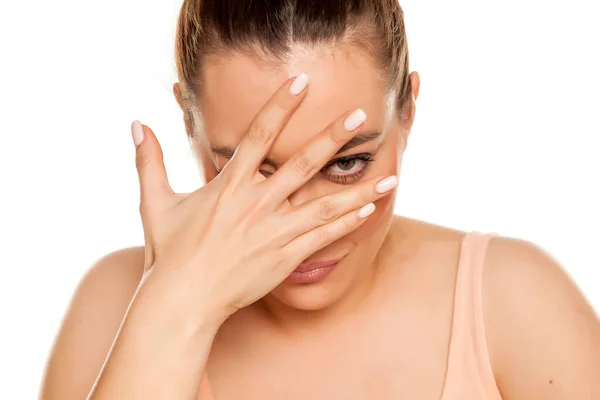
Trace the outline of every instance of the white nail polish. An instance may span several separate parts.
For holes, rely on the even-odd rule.
[[[375,207],[374,203],[369,203],[371,204],[366,205],[360,209],[358,213],[358,217],[363,219],[368,217],[369,216],[374,212],[376,207]]]
[[[135,147],[139,146],[142,142],[144,138],[143,128],[141,124],[138,120],[135,120],[132,124],[131,128],[132,132],[132,135]]]
[[[398,182],[398,180],[396,176],[391,176],[384,179],[377,184],[376,187],[377,192],[382,194],[387,192],[393,189],[397,186]]]
[[[362,109],[358,109],[348,116],[344,122],[344,128],[350,132],[355,130],[361,125],[365,122],[367,115]]]
[[[301,74],[295,78],[290,87],[290,93],[295,96],[298,95],[303,92],[303,91],[306,87],[308,83],[308,75],[304,73]]]

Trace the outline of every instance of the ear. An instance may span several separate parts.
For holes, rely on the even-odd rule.
[[[409,75],[411,90],[411,95],[409,101],[410,102],[407,106],[405,111],[401,122],[403,133],[403,138],[406,144],[413,125],[416,113],[416,100],[418,97],[420,89],[420,78],[418,72],[413,72]]]
[[[194,135],[194,123],[197,122],[193,120],[193,116],[190,111],[184,100],[181,85],[178,81],[173,86],[173,92],[177,102],[179,106],[183,113],[184,121],[185,128],[189,139],[192,139]]]
[[[183,99],[181,90],[181,86],[179,82],[175,82],[173,86],[173,92],[175,96],[177,102],[180,108],[185,112],[183,104]]]
[[[409,130],[412,126],[416,111],[416,100],[418,97],[420,89],[420,78],[418,72],[412,72],[409,76],[410,83],[411,89],[411,95],[409,100],[408,109],[404,116],[404,123],[408,125]]]
[[[192,130],[191,117],[183,100],[183,96],[180,82],[175,82],[173,86],[173,92],[177,102],[184,115],[184,122],[188,137],[195,153],[200,168],[203,172],[205,182],[208,183],[217,176],[217,170],[213,161],[205,146],[199,143],[194,142],[198,139],[193,137]]]
[[[409,76],[409,78],[411,82],[411,88],[413,96],[413,102],[414,100],[415,102],[418,97],[420,89],[420,77],[418,73],[419,72],[413,71]]]

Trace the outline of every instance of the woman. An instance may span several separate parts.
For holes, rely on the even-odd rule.
[[[413,120],[420,82],[417,73],[410,73],[402,12],[395,0],[261,1],[185,0],[178,21],[176,56],[179,79],[173,91],[183,112],[188,135],[204,171],[207,184],[192,194],[174,194],[167,181],[160,147],[151,129],[135,121],[132,126],[141,190],[141,210],[146,247],[117,251],[100,260],[81,282],[55,344],[41,391],[45,399],[285,399],[600,399],[600,324],[589,305],[552,258],[532,244],[514,239],[450,229],[392,215],[397,179]]]

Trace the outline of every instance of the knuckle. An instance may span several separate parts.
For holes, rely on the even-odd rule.
[[[277,119],[281,119],[285,117],[286,114],[290,112],[290,104],[285,101],[289,98],[288,97],[286,92],[286,96],[278,101],[274,102],[271,106],[270,112],[272,113],[273,117]]]
[[[319,217],[323,220],[328,221],[336,217],[337,213],[337,209],[336,208],[332,202],[328,200],[325,200],[320,203],[319,212]]]
[[[357,218],[345,218],[345,220],[343,222],[343,228],[344,234],[346,234],[354,230],[357,226]]]
[[[323,228],[318,230],[317,240],[316,240],[319,245],[323,245],[328,244],[332,235],[331,228],[328,226],[324,226]]]
[[[292,166],[294,170],[302,176],[307,176],[311,174],[315,169],[314,165],[310,160],[304,153],[300,153],[293,158],[292,162]]]
[[[140,170],[146,167],[151,161],[150,157],[140,152],[139,151],[136,155],[135,161],[136,167],[139,171]]]
[[[343,128],[337,127],[332,127],[329,131],[329,136],[332,141],[337,145],[344,145],[349,140],[348,135],[348,134]]]
[[[248,136],[251,141],[258,143],[265,143],[269,140],[272,135],[269,129],[264,126],[264,125],[259,123],[255,126],[251,127],[248,133]]]

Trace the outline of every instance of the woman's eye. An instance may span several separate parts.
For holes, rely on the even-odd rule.
[[[371,154],[367,153],[362,153],[333,160],[322,169],[321,173],[328,179],[339,184],[344,184],[356,181],[362,178],[367,170],[368,164],[374,160]]]
[[[369,153],[362,153],[336,159],[331,161],[321,169],[321,175],[330,180],[338,184],[345,184],[354,182],[360,180],[365,174],[370,162],[374,161],[373,155]],[[269,178],[274,172],[270,171],[260,170],[259,171],[265,178]],[[221,172],[219,169],[216,174]]]
[[[349,160],[342,160],[336,163],[336,166],[340,169],[344,171],[347,171],[352,170],[353,167],[357,164],[357,160],[356,159],[353,159]]]
[[[356,169],[360,169],[360,167],[364,162],[363,160],[353,159],[347,159],[343,160],[340,160],[336,162],[330,168],[335,172],[351,172]],[[358,164],[358,168],[354,168],[357,166]]]

